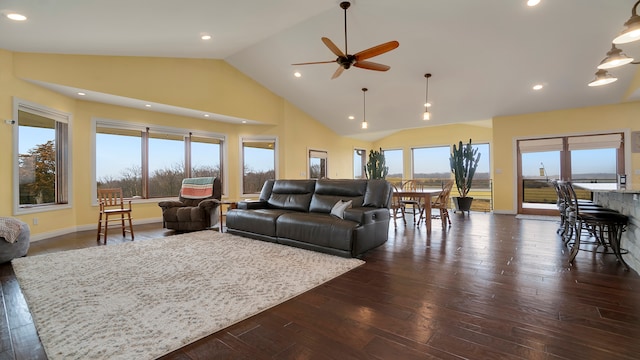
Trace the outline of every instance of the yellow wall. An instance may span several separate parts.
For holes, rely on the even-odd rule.
[[[566,135],[621,130],[640,131],[640,102],[630,102],[621,104],[564,110],[494,118],[493,125],[493,142],[495,151],[493,152],[494,206],[496,212],[514,213],[516,209],[516,179],[514,139],[529,137],[533,138],[551,135]],[[630,180],[636,184],[640,184],[640,175],[634,173],[640,168],[640,154],[636,153],[631,155],[631,161],[632,169],[626,169],[627,174],[631,175]]]
[[[355,147],[370,148],[370,143],[339,136],[322,124],[221,60],[88,56],[16,53],[0,50],[0,115],[2,119],[12,119],[14,97],[72,114],[71,135],[72,201],[70,209],[43,212],[16,216],[30,225],[33,240],[77,230],[93,229],[97,222],[97,209],[92,191],[93,141],[91,134],[92,118],[99,118],[220,133],[227,135],[226,171],[226,196],[230,199],[240,199],[241,160],[239,151],[241,137],[269,136],[278,138],[278,154],[279,178],[307,178],[307,150],[311,148],[329,151],[329,175],[336,178],[349,178],[353,177],[352,152]],[[190,118],[69,98],[28,82],[26,79],[53,83],[176,106],[191,108],[224,115],[260,121],[263,125],[238,125],[203,119]],[[2,171],[0,175],[1,189],[0,216],[13,216],[12,171]],[[134,202],[134,222],[160,221],[161,213],[156,200],[143,200]],[[12,169],[13,149],[12,127],[3,123],[0,135],[0,159],[5,170]],[[33,217],[38,217],[38,225],[33,224]]]

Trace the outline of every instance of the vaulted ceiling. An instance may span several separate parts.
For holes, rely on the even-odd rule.
[[[349,54],[392,40],[400,41],[399,48],[368,60],[389,65],[391,69],[385,72],[351,68],[332,81],[337,63],[293,67],[292,63],[335,60],[336,56],[322,43],[321,37],[329,37],[340,49],[344,49],[344,13],[337,0],[191,0],[187,1],[143,0],[78,1],[74,0],[2,0],[0,12],[16,11],[27,16],[29,20],[19,23],[0,18],[0,48],[21,52],[201,58],[223,59],[343,136],[374,140],[402,129],[457,123],[472,123],[488,126],[492,117],[616,103],[640,99],[640,90],[629,88],[638,69],[634,64],[609,71],[620,80],[605,86],[588,88],[587,83],[593,79],[597,66],[611,47],[611,40],[621,31],[635,1],[625,0],[543,0],[535,7],[528,7],[525,0],[353,0],[347,13]],[[425,73],[432,73],[429,84],[432,121],[422,121],[425,98]],[[628,55],[640,59],[640,42],[618,46]],[[102,93],[102,101],[130,105],[139,99],[123,99]],[[370,127],[363,131],[360,126],[364,110],[362,87],[369,89],[366,95],[366,118]],[[186,114],[195,109],[171,109]],[[212,40],[201,40],[203,34],[211,34]],[[540,91],[531,89],[536,84],[545,85]],[[54,84],[48,84],[62,93],[65,89]],[[295,70],[302,74],[299,78],[292,76]]]

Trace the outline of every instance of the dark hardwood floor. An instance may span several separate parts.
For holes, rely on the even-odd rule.
[[[476,213],[469,215],[451,214],[453,226],[444,232],[438,220],[434,221],[434,230],[428,235],[423,225],[415,229],[408,216],[408,226],[390,227],[388,243],[362,256],[367,264],[295,298],[165,356],[161,359],[551,359],[640,359],[640,278],[635,271],[626,272],[616,261],[614,255],[580,251],[573,267],[566,266],[567,252],[556,232],[557,221],[519,220],[513,216]],[[0,359],[46,359],[26,304],[10,264],[2,264],[0,268],[4,317],[0,321]],[[30,247],[29,256],[49,252],[96,246],[95,231],[86,231],[36,242]],[[135,226],[137,242],[173,234],[157,224]],[[112,238],[108,246],[120,242],[117,236]]]

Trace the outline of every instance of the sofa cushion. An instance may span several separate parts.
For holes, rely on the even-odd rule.
[[[348,251],[351,251],[354,233],[354,229],[358,226],[358,223],[351,221],[336,218],[328,214],[289,212],[278,217],[276,225],[277,235],[278,238],[292,239],[320,246]]]
[[[300,211],[308,212],[312,196],[315,186],[315,180],[279,180],[274,183],[268,202],[269,207],[281,209]]]
[[[362,206],[367,186],[367,180],[335,179],[322,179],[317,181],[315,192],[313,195],[309,209],[310,212],[330,213],[336,202],[341,200],[346,201],[351,200],[353,208]]]
[[[283,214],[290,212],[289,210],[279,209],[255,209],[249,211],[235,209],[227,211],[226,227],[242,231],[250,232],[272,237],[276,236],[276,219]]]
[[[391,196],[391,187],[386,180],[382,179],[376,179],[372,180],[369,180],[365,195],[364,200],[363,206],[369,206],[381,208],[382,207],[388,207],[388,203]]]

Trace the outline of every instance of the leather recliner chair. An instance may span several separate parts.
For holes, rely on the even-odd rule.
[[[218,225],[219,219],[220,203],[222,192],[221,182],[219,178],[209,177],[202,177],[200,178],[188,178],[183,180],[181,189],[178,201],[162,201],[157,204],[162,208],[163,220],[163,227],[182,232],[204,230]]]

